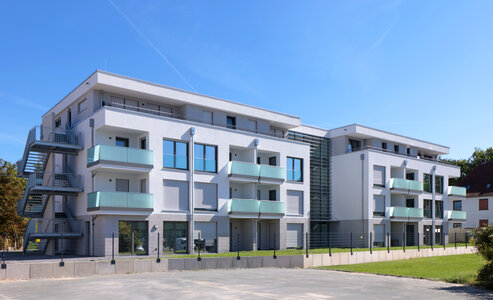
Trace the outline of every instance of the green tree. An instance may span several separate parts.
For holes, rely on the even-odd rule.
[[[485,261],[483,267],[478,271],[477,275],[477,279],[480,284],[484,287],[491,289],[493,288],[493,226],[489,225],[491,226],[483,227],[474,230],[473,234],[474,238],[473,242],[479,255],[481,255]]]
[[[475,148],[475,149],[471,156],[467,159],[440,159],[447,163],[453,164],[461,168],[461,173],[459,178],[452,179],[448,180],[450,185],[456,185],[459,181],[470,173],[473,169],[479,165],[484,162],[493,162],[493,147],[490,147],[485,150],[479,148]]]
[[[1,159],[0,160],[0,241],[3,246],[2,235],[5,234],[7,242],[7,247],[20,246],[20,242],[23,238],[27,224],[27,220],[17,215],[17,202],[23,195],[26,184],[26,180],[23,178],[17,177],[16,165]]]

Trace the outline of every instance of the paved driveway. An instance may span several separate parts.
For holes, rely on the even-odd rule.
[[[466,298],[493,299],[493,294],[476,289],[441,282],[392,277],[310,269],[241,269],[237,270],[213,270],[139,274],[135,275],[103,276],[74,279],[36,280],[8,282],[0,282],[0,299],[149,299],[173,298],[178,299],[380,299],[394,298],[403,299],[462,299]]]

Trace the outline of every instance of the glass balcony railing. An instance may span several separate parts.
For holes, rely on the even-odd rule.
[[[87,155],[87,163],[90,164],[95,163],[100,161],[120,163],[126,163],[144,165],[153,166],[153,151],[141,149],[124,147],[104,145],[98,145],[88,149]]]
[[[422,192],[423,190],[423,182],[416,181],[412,180],[408,180],[399,178],[391,178],[390,181],[390,189],[408,190],[406,191]]]
[[[96,191],[88,194],[87,205],[88,210],[109,209],[123,209],[127,210],[131,209],[140,210],[153,210],[154,206],[153,201],[153,194],[139,193],[115,192],[104,192]]]
[[[461,211],[453,210],[447,212],[447,218],[450,220],[463,220],[465,221],[467,217],[467,215],[465,211]]]
[[[228,174],[231,175],[247,176],[252,177],[257,177],[258,179],[260,172],[260,165],[257,164],[238,161],[230,161],[228,164]]]
[[[276,201],[275,201],[264,200],[260,201],[260,213],[263,214],[285,214],[285,204],[284,202]]]
[[[459,196],[466,197],[466,188],[462,187],[453,186],[449,186],[448,189],[447,194],[451,196]]]
[[[259,200],[249,199],[230,199],[228,202],[228,212],[231,213],[237,213],[258,214],[259,212],[260,201]]]
[[[265,165],[260,165],[260,177],[263,178],[277,179],[281,180],[285,180],[286,174],[285,169],[281,167],[277,166]]]
[[[415,218],[413,219],[419,218],[423,218],[423,210],[422,208],[418,208],[398,207],[390,207],[389,210],[389,216],[392,218]]]

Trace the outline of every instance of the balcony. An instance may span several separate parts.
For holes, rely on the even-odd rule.
[[[249,199],[230,199],[228,202],[228,214],[253,215],[250,217],[257,216],[259,212],[260,201],[259,200]]]
[[[130,166],[145,168],[153,168],[153,151],[141,149],[106,145],[97,145],[87,150],[87,166],[89,167],[98,164]]]
[[[228,168],[228,175],[231,177],[238,177],[248,179],[250,179],[254,181],[257,181],[259,177],[260,171],[260,165],[252,163],[237,161],[230,161],[227,166]]]
[[[423,209],[421,208],[398,207],[389,207],[388,210],[388,214],[390,218],[412,219],[422,219],[423,217]]]
[[[391,190],[403,192],[408,193],[422,193],[423,191],[423,182],[416,181],[412,180],[408,180],[399,178],[391,178],[389,183],[389,187]]]
[[[448,211],[446,212],[446,216],[448,220],[462,221],[466,221],[467,215],[465,211],[461,211],[451,210],[453,211]]]
[[[87,201],[87,210],[90,211],[106,210],[127,211],[152,212],[154,207],[153,198],[153,194],[120,192],[106,192],[97,191],[88,194]]]
[[[285,203],[283,202],[277,201],[261,200],[260,202],[259,209],[260,215],[261,217],[266,216],[283,216],[285,213]]]
[[[447,192],[448,196],[457,197],[466,197],[466,188],[462,187],[453,186],[449,186],[447,190]]]
[[[285,180],[286,174],[285,169],[281,167],[268,165],[260,165],[260,169],[259,174],[260,180],[269,181],[279,181],[283,182]]]

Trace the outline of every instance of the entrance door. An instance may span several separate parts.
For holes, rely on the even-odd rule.
[[[414,246],[415,244],[415,226],[413,225],[407,224],[406,227],[406,245],[409,246]]]

